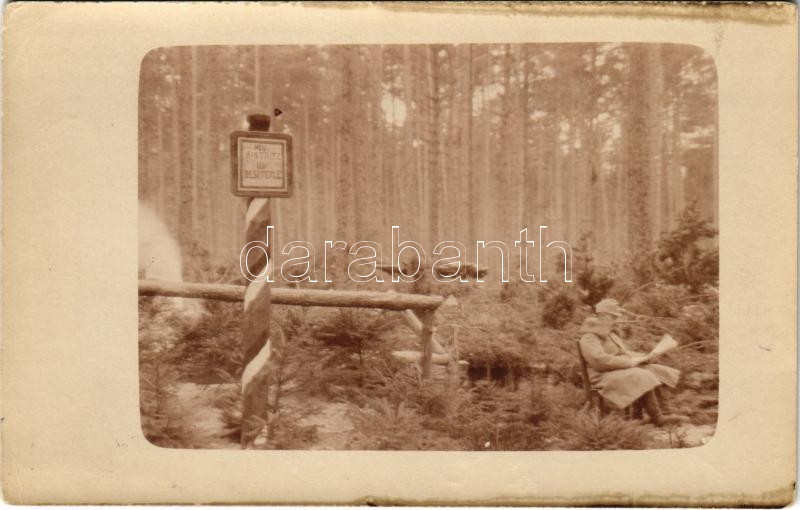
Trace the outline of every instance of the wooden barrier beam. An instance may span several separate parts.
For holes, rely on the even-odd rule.
[[[175,282],[151,279],[139,280],[139,296],[163,296],[195,298],[235,302],[243,302],[246,287],[240,285],[193,283]]]
[[[300,290],[282,288],[273,290],[273,303],[277,304],[311,306],[377,308],[400,311],[405,309],[434,310],[440,306],[444,300],[438,296],[434,296],[411,294],[388,294],[384,292],[357,291],[315,290],[304,289]]]
[[[307,306],[338,307],[377,308],[399,311],[410,309],[432,311],[438,308],[445,300],[439,296],[362,291],[311,290],[307,289],[273,288],[271,292],[271,304]],[[211,299],[227,301],[243,301],[246,287],[237,285],[172,282],[157,280],[139,280],[139,294]]]

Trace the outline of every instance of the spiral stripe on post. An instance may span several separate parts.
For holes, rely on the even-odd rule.
[[[260,278],[255,281],[250,281],[245,292],[242,332],[243,373],[241,379],[243,403],[242,411],[241,440],[242,449],[250,447],[266,425],[268,418],[268,400],[270,381],[270,362],[274,354],[269,338],[270,310],[271,306],[269,282]],[[268,241],[270,217],[270,203],[268,199],[250,199],[246,214],[245,232],[246,242],[260,241],[268,244],[271,259],[271,246]],[[262,250],[253,250],[253,257],[248,258],[249,274],[258,275],[273,268]]]

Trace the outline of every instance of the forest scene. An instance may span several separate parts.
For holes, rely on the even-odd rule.
[[[271,130],[293,138],[293,187],[291,197],[271,199],[275,271],[288,256],[279,249],[291,240],[312,242],[317,273],[324,267],[331,280],[290,282],[276,275],[273,288],[360,291],[440,296],[444,299],[432,318],[435,364],[430,378],[421,373],[419,327],[408,312],[378,309],[272,305],[269,338],[282,339],[271,377],[269,413],[257,449],[437,450],[590,450],[700,447],[712,437],[717,422],[719,322],[717,83],[713,59],[694,46],[667,44],[536,44],[261,46],[203,46],[159,48],[148,53],[141,63],[139,101],[139,279],[248,286],[240,266],[248,201],[231,193],[231,132],[246,129],[246,114],[259,111],[272,115]],[[139,295],[140,410],[143,433],[152,444],[174,448],[238,448],[242,410],[242,302]],[[663,392],[662,411],[679,419],[663,424],[634,406],[620,408],[589,398],[590,383],[579,342],[601,303],[613,299],[622,310],[614,329],[633,352],[649,352],[666,334],[678,344],[656,362],[681,371],[677,384]],[[400,226],[401,239],[419,242],[432,264],[434,248],[441,241],[462,242],[467,281],[440,282],[427,273],[416,282],[355,281],[346,274],[354,255],[342,250],[324,251],[325,241],[375,241],[384,248],[379,261],[391,266],[392,226]],[[525,228],[537,245],[527,265],[537,281],[523,282],[516,242]],[[545,241],[565,241],[572,251],[545,249],[538,261],[540,226],[546,226]],[[481,248],[477,241],[505,243],[509,251]]]

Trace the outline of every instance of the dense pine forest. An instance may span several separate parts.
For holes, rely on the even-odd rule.
[[[489,45],[438,45],[174,47],[152,50],[142,62],[140,92],[140,198],[152,204],[187,253],[205,249],[216,262],[235,262],[241,248],[244,202],[229,192],[229,133],[242,127],[246,111],[281,109],[272,129],[294,136],[295,186],[293,197],[274,201],[277,241],[371,240],[390,245],[390,225],[401,225],[403,238],[418,240],[428,249],[441,240],[459,240],[472,250],[477,239],[513,242],[521,229],[547,225],[552,238],[576,244],[584,233],[592,233],[589,246],[597,262],[617,261],[647,246],[676,225],[676,218],[686,206],[696,201],[702,217],[717,225],[717,179],[716,80],[713,62],[696,47],[681,45],[562,44],[497,44]]]
[[[157,48],[146,55],[141,66],[139,109],[140,278],[245,285],[238,261],[244,242],[246,199],[231,194],[230,133],[244,128],[248,112],[273,113],[272,131],[291,134],[294,146],[294,189],[291,197],[271,199],[277,247],[291,241],[311,241],[321,258],[325,241],[375,241],[383,247],[383,262],[390,261],[392,224],[400,227],[401,239],[421,242],[429,257],[440,240],[462,242],[469,262],[477,261],[476,241],[503,241],[510,249],[510,282],[500,284],[497,260],[480,254],[487,281],[449,282],[354,282],[346,277],[347,253],[326,260],[334,282],[274,283],[296,293],[322,288],[441,295],[430,330],[448,366],[426,378],[412,357],[421,349],[417,330],[403,311],[271,305],[270,337],[283,345],[271,368],[270,407],[259,449],[583,450],[671,448],[703,445],[715,431],[718,402],[719,310],[717,84],[713,60],[694,46],[662,44],[434,44],[430,45],[214,46]],[[159,447],[238,448],[242,418],[242,302],[139,296],[140,408],[144,435]],[[668,428],[619,408],[604,413],[590,403],[576,345],[600,301],[610,297],[625,308],[618,333],[632,349],[644,354],[668,334],[676,346],[657,360],[681,372],[663,407],[683,420]],[[554,249],[541,258],[549,281],[521,282],[515,243],[524,227],[538,243],[538,226],[547,226],[547,240],[564,240],[572,246],[572,281],[564,282],[564,255]]]

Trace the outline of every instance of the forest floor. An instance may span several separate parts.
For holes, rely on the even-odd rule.
[[[217,405],[220,395],[239,390],[236,384],[221,384],[203,385],[192,383],[178,383],[175,390],[176,405],[185,411],[181,416],[181,425],[191,437],[190,442],[211,449],[238,449],[240,444],[229,436],[221,410]],[[296,425],[315,430],[312,438],[302,446],[304,450],[341,450],[356,449],[361,438],[351,417],[352,406],[343,402],[331,402],[312,397],[305,400],[293,395],[282,402],[283,412],[291,415],[301,412],[306,412]],[[648,437],[648,449],[703,446],[714,436],[715,425],[686,423],[660,428],[650,425],[646,420],[636,423]]]
[[[190,442],[211,449],[239,449],[240,445],[228,432],[222,411],[217,404],[221,395],[238,391],[238,386],[230,383],[204,385],[193,383],[177,383],[175,388],[173,405],[185,411],[180,415],[178,426],[190,436]],[[317,450],[339,450],[346,449],[354,432],[354,424],[348,416],[348,405],[340,402],[327,402],[312,398],[302,402],[298,401],[296,396],[283,401],[284,411],[298,412],[310,408],[314,409],[313,414],[308,414],[298,421],[298,425],[305,427],[313,427],[315,431],[314,440],[306,445],[306,449]]]
[[[191,435],[192,443],[215,449],[238,448],[240,444],[226,435],[226,427],[221,410],[216,404],[220,392],[236,391],[235,385],[229,384],[207,385],[201,385],[193,383],[177,383],[175,387],[174,397],[177,402],[176,406],[185,411],[180,415],[181,427]]]
[[[506,289],[499,294],[480,290],[463,293],[455,306],[442,307],[437,313],[436,335],[440,343],[470,366],[459,374],[457,385],[437,366],[434,381],[422,381],[414,364],[401,363],[392,357],[392,351],[418,349],[418,339],[404,324],[399,313],[360,310],[298,309],[275,306],[274,321],[285,332],[287,343],[278,410],[269,417],[270,438],[261,438],[255,447],[267,449],[348,450],[581,450],[679,448],[702,446],[713,436],[717,420],[718,397],[717,298],[693,297],[674,287],[659,287],[629,300],[627,308],[635,319],[625,326],[629,347],[646,353],[666,331],[675,337],[681,346],[664,356],[663,363],[682,370],[680,382],[669,398],[669,411],[686,417],[686,423],[662,428],[626,417],[620,410],[601,415],[585,408],[583,383],[575,349],[582,319],[590,312],[588,307],[576,307],[557,328],[541,324],[551,299]],[[140,331],[142,417],[146,437],[164,447],[239,449],[237,433],[241,417],[238,379],[240,306],[214,304],[205,322],[185,327],[157,307],[142,301]]]

